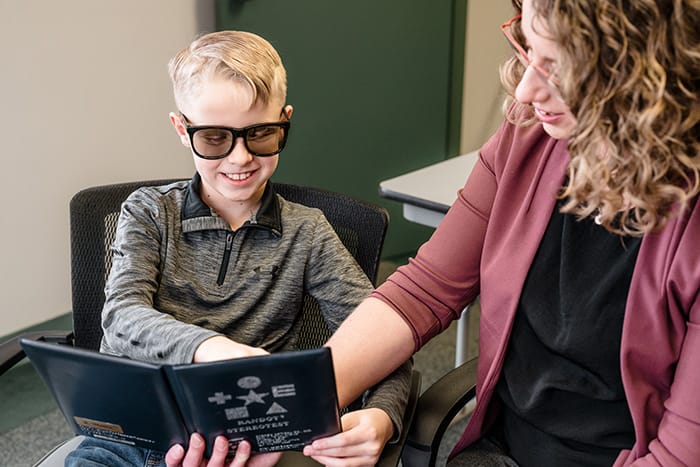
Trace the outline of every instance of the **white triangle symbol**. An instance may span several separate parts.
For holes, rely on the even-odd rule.
[[[266,413],[267,414],[271,414],[284,413],[288,412],[287,410],[276,402],[273,402],[272,404]]]

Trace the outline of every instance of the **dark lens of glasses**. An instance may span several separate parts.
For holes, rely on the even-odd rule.
[[[213,127],[194,128],[191,137],[194,151],[199,156],[206,159],[219,159],[227,156],[233,150],[237,137],[243,137],[246,148],[253,156],[263,157],[275,155],[282,151],[286,143],[289,125],[288,121],[275,123],[256,125],[238,130],[233,128]]]
[[[233,134],[231,132],[221,128],[202,128],[195,131],[192,135],[192,141],[194,150],[200,157],[207,158],[216,158],[223,157],[230,152],[233,146],[234,142]]]
[[[247,130],[245,134],[245,140],[248,150],[253,154],[260,156],[272,155],[280,152],[283,148],[286,142],[286,127],[276,124],[274,125],[262,125],[253,127]]]

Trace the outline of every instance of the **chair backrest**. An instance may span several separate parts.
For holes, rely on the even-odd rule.
[[[98,350],[102,335],[101,314],[104,302],[104,285],[111,266],[111,246],[115,236],[117,222],[122,202],[136,189],[143,186],[164,185],[178,180],[150,180],[93,187],[78,192],[70,201],[72,310],[76,346]],[[322,210],[344,244],[373,283],[376,279],[381,252],[388,224],[388,215],[385,209],[350,197],[346,195],[319,189],[273,182],[274,189],[287,200]],[[299,344],[302,349],[322,345],[330,335],[316,303],[308,297],[304,302],[303,324]]]

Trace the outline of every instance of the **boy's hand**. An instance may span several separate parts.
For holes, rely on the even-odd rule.
[[[189,448],[186,453],[184,449],[181,445],[176,445],[170,448],[166,454],[165,460],[167,467],[265,467],[274,466],[278,461],[282,453],[268,453],[255,455],[251,457],[251,446],[247,441],[243,441],[238,445],[234,458],[227,464],[226,459],[228,451],[228,442],[224,436],[218,436],[215,440],[211,458],[207,461],[204,457],[205,442],[201,435],[195,433],[191,436],[190,441]]]
[[[205,340],[199,345],[195,352],[193,362],[206,362],[262,355],[266,355],[270,353],[263,349],[249,346],[242,344],[236,342],[223,336],[215,336]]]
[[[336,467],[374,466],[377,462],[386,442],[392,437],[394,429],[390,418],[382,409],[370,408],[349,412],[341,418],[343,432],[333,436],[316,440],[310,445],[304,448],[303,453],[325,466]]]

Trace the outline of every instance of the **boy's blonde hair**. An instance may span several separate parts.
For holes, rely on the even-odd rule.
[[[196,96],[203,81],[214,78],[226,79],[244,84],[251,89],[252,96],[251,107],[259,102],[264,105],[279,100],[282,105],[286,98],[286,72],[279,55],[270,43],[256,34],[240,31],[219,31],[198,37],[187,47],[178,52],[170,61],[168,66],[176,105],[181,110],[186,98]]]

